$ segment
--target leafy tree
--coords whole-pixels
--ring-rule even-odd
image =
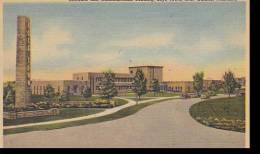
[[[69,99],[69,92],[65,91],[63,91],[60,95],[59,100],[62,101],[68,101]]]
[[[193,74],[193,85],[194,89],[199,97],[200,97],[203,90],[203,83],[204,73],[202,72],[196,72],[194,76]]]
[[[235,79],[234,73],[229,70],[228,72],[225,72],[224,76],[223,74],[224,84],[224,88],[226,92],[227,94],[228,92],[229,98],[231,94],[234,93],[236,86],[237,88],[237,83]]]
[[[3,98],[4,106],[8,106],[15,103],[15,86],[13,82],[6,82],[8,83],[4,84],[3,93]]]
[[[141,71],[143,70],[138,69],[136,72],[136,73],[133,80],[133,90],[136,94],[136,95],[140,101],[141,94],[142,95],[146,94],[147,90],[146,88],[147,80],[144,76],[143,72]]]
[[[53,101],[55,96],[55,92],[54,88],[50,85],[47,85],[45,90],[44,88],[44,98],[47,102],[48,103],[52,102]]]
[[[154,93],[154,97],[156,93],[160,92],[160,88],[159,81],[157,79],[153,79],[152,82],[152,90]]]
[[[91,89],[88,87],[86,87],[83,91],[83,97],[86,99],[92,96]]]
[[[100,83],[100,87],[103,97],[107,99],[109,102],[110,100],[110,99],[117,95],[118,92],[117,91],[115,84],[115,74],[110,70],[106,72],[103,72],[104,77],[102,78]]]

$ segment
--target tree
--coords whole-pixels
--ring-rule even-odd
[[[143,73],[142,70],[138,69],[136,72],[136,73],[133,80],[133,90],[136,94],[136,95],[138,98],[139,101],[142,94],[143,96],[147,91],[146,87],[147,79],[145,78]]]
[[[157,79],[153,79],[152,82],[152,90],[154,93],[154,97],[155,96],[155,92],[156,93],[160,92],[160,88],[159,81]]]
[[[61,101],[68,101],[69,99],[69,92],[67,91],[63,91],[60,96],[59,99]]]
[[[55,96],[55,92],[53,87],[51,85],[47,85],[46,88],[45,90],[44,88],[44,98],[47,102],[48,104],[52,102]]]
[[[209,86],[209,90],[215,92],[215,93],[218,92],[221,87],[221,84],[220,84],[216,82],[212,81]]]
[[[115,74],[110,70],[106,72],[103,72],[104,77],[102,78],[100,83],[100,87],[103,97],[107,99],[109,102],[110,100],[110,99],[117,95],[118,92],[117,91],[115,84]]]
[[[235,79],[234,73],[229,70],[228,72],[225,72],[224,76],[223,74],[224,83],[224,87],[226,94],[227,92],[230,98],[230,96],[233,92],[234,93],[236,86],[237,88],[237,83]]]
[[[14,82],[6,82],[8,83],[4,84],[3,93],[3,98],[4,106],[9,106],[10,104],[14,104],[15,102],[15,87]]]
[[[86,99],[92,96],[91,89],[89,87],[85,87],[87,88],[84,88],[83,93],[84,94],[82,94],[85,99]]]
[[[203,83],[204,73],[202,72],[196,72],[194,76],[193,74],[193,85],[194,89],[199,97],[200,97],[203,90]]]

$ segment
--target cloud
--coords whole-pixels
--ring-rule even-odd
[[[70,31],[59,25],[53,25],[47,24],[43,30],[42,29],[41,35],[37,35],[31,34],[31,48],[32,66],[33,66],[39,62],[50,61],[55,61],[59,59],[61,59],[65,57],[69,57],[72,51],[69,50],[61,47],[62,45],[73,44],[74,40]],[[5,80],[14,80],[15,78],[16,53],[16,37],[14,36],[11,42],[4,50],[3,57],[4,55],[4,72]],[[33,73],[37,73],[35,70]]]
[[[67,49],[60,47],[63,45],[71,44],[75,43],[73,38],[72,33],[63,27],[58,25],[46,25],[44,30],[42,31],[42,35],[33,35],[32,38],[32,63],[36,63],[40,61],[44,61],[47,59],[55,60],[70,56],[71,51]]]
[[[14,37],[11,42],[11,43],[8,47],[4,48],[3,57],[3,65],[4,67],[3,66],[4,76],[4,80],[14,80],[15,76],[15,72],[16,58],[16,41],[15,37]]]
[[[186,54],[192,53],[201,54],[208,54],[217,52],[222,51],[225,47],[225,40],[223,40],[213,37],[212,37],[201,36],[196,39],[194,39],[191,41],[184,41],[176,43],[172,47],[177,50]],[[186,36],[185,35],[183,40],[185,40],[185,37],[188,37]],[[186,39],[190,40],[187,38],[186,38]]]
[[[235,47],[241,48],[245,49],[246,41],[246,35],[243,31],[242,33],[235,33],[231,35],[227,38],[227,42],[229,42],[230,46]]]
[[[96,62],[96,63],[105,62],[116,60],[120,56],[119,53],[118,53],[115,51],[107,51],[105,52],[91,52],[84,55],[83,56],[84,59]]]
[[[111,43],[117,46],[123,47],[127,47],[148,48],[159,47],[169,45],[171,43],[174,36],[173,34],[166,34],[154,33],[156,34],[152,34],[142,35],[132,38],[121,41],[116,41]]]
[[[247,70],[246,64],[246,60],[234,60],[232,61],[221,61],[221,63],[215,64],[217,63],[213,63],[209,64],[204,68],[205,72],[206,75],[212,77],[219,79],[222,79],[224,72],[229,70],[233,71],[236,77],[239,77],[246,76],[246,68]]]

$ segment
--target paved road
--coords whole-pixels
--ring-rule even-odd
[[[224,147],[235,148],[239,147],[243,148],[245,144],[244,143],[245,137],[244,133],[235,132],[217,129],[204,126],[195,121],[189,114],[189,107],[193,104],[200,101],[200,99],[186,99],[188,100],[175,99],[150,106],[145,108],[133,115],[121,119],[99,123],[60,129],[47,131],[38,131],[4,136],[4,147],[65,147],[63,148],[76,147],[85,148],[92,147],[101,148],[118,147],[122,148],[126,147],[130,148],[134,147],[149,148],[199,148]]]

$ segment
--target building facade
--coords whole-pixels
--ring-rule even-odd
[[[246,85],[246,78],[244,77],[238,77],[240,78],[236,78],[236,80],[241,86],[241,88],[244,88]]]
[[[80,81],[87,81],[88,85],[88,87],[90,87],[92,94],[100,94],[100,85],[101,81],[104,76],[104,74],[103,73],[91,72],[82,72],[80,73],[74,73],[73,76],[73,80]],[[130,92],[132,89],[133,75],[125,73],[115,73],[115,82],[116,88],[118,92],[119,93],[123,93]]]
[[[15,108],[24,108],[28,104],[31,102],[31,47],[30,36],[31,38],[30,31],[30,20],[28,17],[22,16],[18,16],[17,19],[17,38],[16,65],[16,80],[15,85],[16,89],[15,98]]]
[[[147,80],[147,90],[152,90],[152,81],[153,79],[157,79],[159,82],[160,84],[163,80],[163,66],[132,66],[134,67],[129,67],[129,73],[134,76],[138,69],[142,70],[142,71],[144,74],[144,76]]]
[[[160,84],[160,89],[163,91],[171,92],[176,93],[193,93],[195,92],[193,86],[193,81],[165,81]],[[223,84],[223,81],[221,80],[203,80],[203,90],[206,91],[207,91],[212,83],[219,85]]]
[[[190,93],[194,92],[193,86],[193,82],[191,81],[165,81],[161,83],[160,86],[161,91],[169,92],[178,93]]]
[[[44,91],[48,85],[51,85],[54,89],[55,93],[60,93],[67,92],[72,95],[81,95],[83,91],[87,86],[87,81],[83,81],[69,80],[60,80],[46,81],[36,80],[32,80],[32,94],[35,95],[43,95],[44,93]]]

